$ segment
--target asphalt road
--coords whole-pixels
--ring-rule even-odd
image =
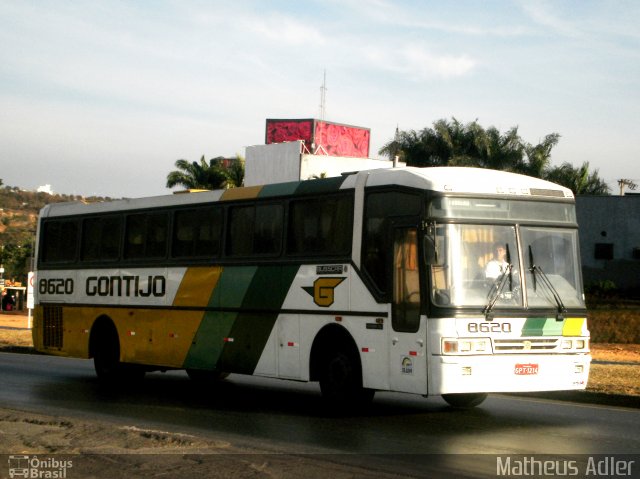
[[[90,361],[35,355],[0,353],[0,407],[85,419],[96,419],[122,424],[180,432],[229,441],[236,445],[260,449],[276,453],[325,455],[335,461],[364,465],[404,475],[422,475],[426,470],[453,473],[459,476],[480,477],[496,473],[496,456],[574,457],[583,462],[596,455],[636,458],[636,468],[640,471],[640,410],[500,395],[490,396],[480,407],[470,410],[454,410],[441,399],[391,393],[378,393],[371,406],[357,413],[337,414],[327,411],[322,404],[317,384],[297,383],[233,375],[213,388],[203,389],[194,385],[182,371],[149,374],[141,384],[117,390],[98,384]]]

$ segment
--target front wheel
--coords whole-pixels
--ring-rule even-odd
[[[186,369],[187,374],[191,380],[198,384],[214,384],[222,381],[228,377],[229,373],[212,370]]]
[[[359,362],[350,355],[342,351],[331,351],[326,356],[323,362],[320,380],[320,388],[323,396],[329,404],[336,406],[339,405],[351,406],[370,402],[374,398],[375,390],[362,387],[362,377],[361,368]]]
[[[455,394],[443,394],[442,397],[447,403],[453,407],[458,408],[471,408],[479,405],[488,397],[487,393],[459,393]]]

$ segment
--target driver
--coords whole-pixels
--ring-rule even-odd
[[[493,246],[493,259],[486,264],[485,271],[485,278],[490,279],[497,279],[508,271],[508,264],[506,260],[506,248],[504,243],[495,243]]]

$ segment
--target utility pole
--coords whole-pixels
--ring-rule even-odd
[[[629,188],[630,190],[634,190],[637,188],[637,184],[632,180],[628,179],[618,179],[618,184],[620,188],[620,196],[624,196],[624,188],[625,186]]]

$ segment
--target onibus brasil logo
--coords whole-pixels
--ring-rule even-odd
[[[63,479],[67,478],[67,470],[73,467],[72,460],[62,460],[50,457],[41,459],[36,456],[18,455],[10,455],[8,460],[9,472],[9,478],[15,478],[19,477],[36,479]]]

